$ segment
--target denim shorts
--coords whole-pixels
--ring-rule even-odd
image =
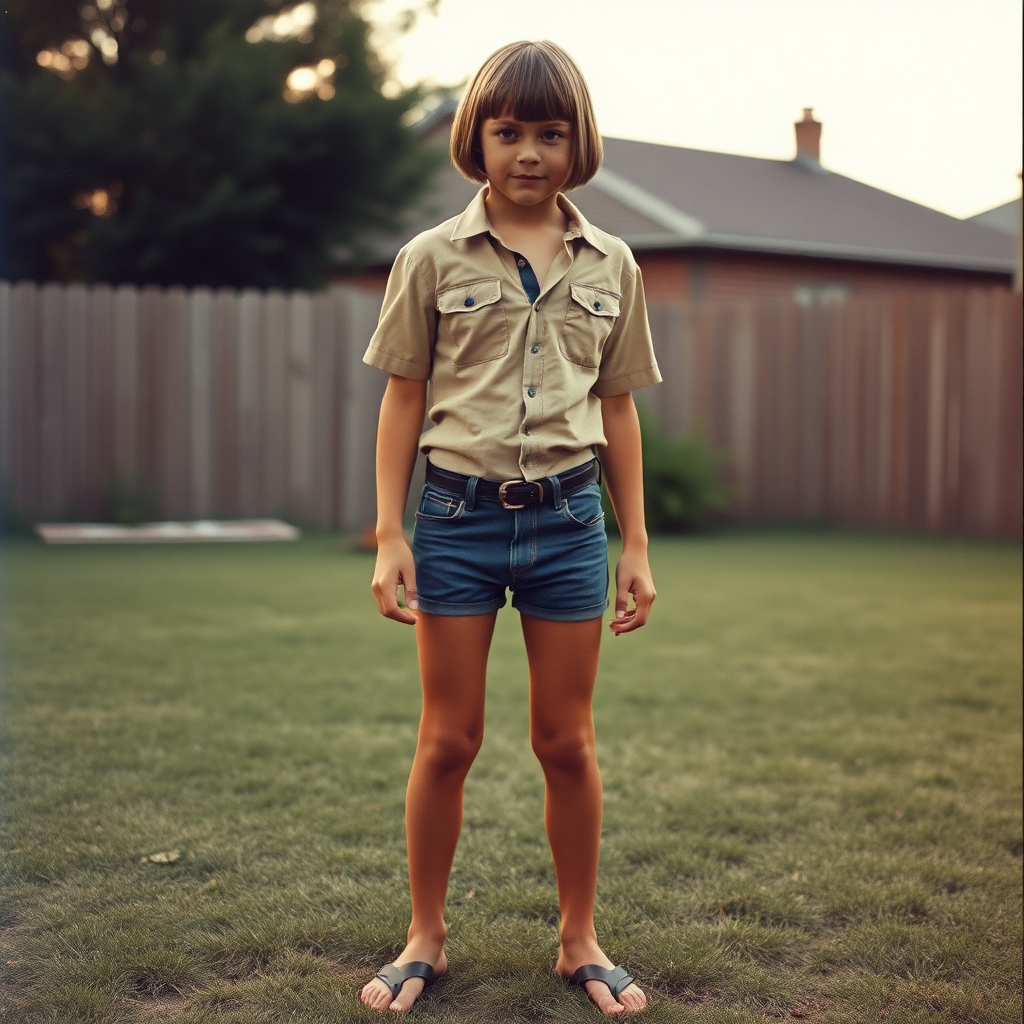
[[[513,592],[512,606],[523,614],[554,621],[581,621],[600,617],[606,609],[609,580],[607,544],[599,483],[594,482],[563,498],[556,477],[543,481],[549,496],[543,504],[508,510],[496,500],[475,498],[475,478],[470,478],[465,497],[430,483],[424,486],[416,515],[413,548],[417,578],[418,608],[431,614],[457,616],[488,614],[506,605],[506,589]]]

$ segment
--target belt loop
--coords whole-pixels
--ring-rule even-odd
[[[552,475],[545,479],[546,484],[551,488],[552,498],[555,509],[560,510],[562,502],[561,491],[561,484],[557,475]]]
[[[467,480],[465,494],[465,499],[466,511],[472,512],[475,507],[475,497],[476,489],[479,478],[475,476],[470,476]]]
[[[599,486],[603,484],[603,466],[599,458],[595,456],[595,460],[597,463],[597,482]]]

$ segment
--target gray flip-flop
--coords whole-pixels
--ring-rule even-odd
[[[414,978],[423,978],[425,983],[424,988],[434,980],[435,976],[434,968],[428,963],[420,961],[412,961],[400,966],[393,963],[386,964],[376,975],[390,989],[393,999],[397,998],[405,981]]]
[[[620,993],[631,984],[634,980],[623,967],[619,966],[610,969],[594,964],[588,964],[582,966],[574,972],[570,979],[570,983],[584,988],[587,981],[598,981],[604,983],[609,989],[613,997],[617,1002]]]

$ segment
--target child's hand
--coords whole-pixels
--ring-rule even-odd
[[[648,618],[656,593],[646,551],[634,551],[624,550],[615,571],[616,585],[615,617],[608,625],[616,636],[632,631],[644,625]],[[629,609],[629,594],[633,597],[634,607]]]
[[[406,624],[416,624],[417,596],[413,555],[403,535],[392,539],[378,542],[377,556],[372,588],[380,613],[384,616]],[[402,609],[398,602],[397,592],[400,585],[404,588],[406,609]]]

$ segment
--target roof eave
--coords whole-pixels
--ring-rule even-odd
[[[894,264],[991,273],[1012,274],[1014,270],[1014,259],[893,250],[808,241],[766,238],[708,232],[699,236],[661,233],[625,235],[622,240],[634,251],[677,249],[710,249],[744,251],[877,263]]]

